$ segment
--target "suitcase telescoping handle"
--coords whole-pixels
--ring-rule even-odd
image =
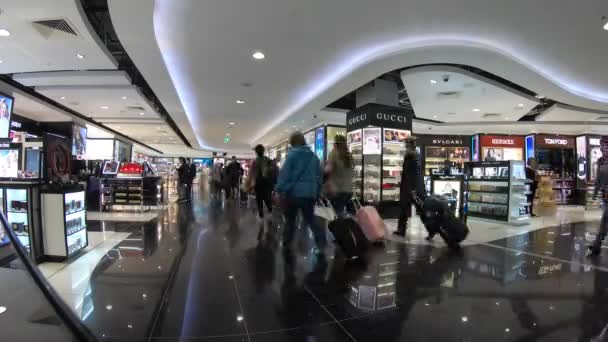
[[[352,201],[355,211],[363,207],[362,206],[362,205],[359,199],[355,197],[351,199],[353,200]]]

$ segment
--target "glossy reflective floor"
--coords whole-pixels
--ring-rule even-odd
[[[216,203],[196,200],[191,204],[172,205],[157,217],[145,222],[98,222],[90,225],[101,233],[127,234],[119,239],[106,241],[105,251],[92,250],[56,274],[66,279],[56,280],[54,286],[72,288],[72,295],[82,293],[82,303],[75,307],[83,321],[104,341],[456,341],[603,341],[608,332],[608,250],[596,260],[585,257],[585,246],[594,236],[598,226],[597,216],[582,217],[583,222],[561,221],[570,223],[513,230],[508,236],[489,241],[477,235],[458,252],[450,252],[437,240],[432,246],[412,237],[402,241],[390,241],[371,250],[363,262],[346,262],[338,249],[329,248],[324,259],[315,255],[308,231],[301,230],[292,255],[283,254],[280,241],[282,222],[278,216],[264,222],[258,221],[253,210],[236,202]],[[471,229],[499,230],[471,221]],[[85,266],[94,262],[95,266],[88,275]],[[486,236],[502,236],[495,232]]]

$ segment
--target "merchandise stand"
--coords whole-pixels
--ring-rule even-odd
[[[100,179],[100,197],[101,211],[128,210],[132,209],[141,210],[148,209],[153,206],[160,206],[163,202],[163,177],[157,175],[147,161],[142,164],[134,163],[125,163],[119,164],[114,161],[106,161],[102,169],[102,175],[106,177]]]
[[[41,214],[45,224],[45,229],[43,230],[44,254],[49,261],[62,261],[75,255],[88,246],[88,239],[86,219],[86,209],[85,192],[83,186],[73,186],[75,187],[54,190],[47,188],[43,188],[41,195]]]
[[[467,193],[466,204],[467,216],[472,217],[504,222],[514,225],[524,225],[530,223],[530,205],[527,201],[526,195],[530,193],[530,182],[525,177],[525,169],[523,161],[500,161],[498,162],[472,162],[468,163]]]
[[[43,254],[42,245],[42,232],[40,212],[40,180],[12,180],[12,181],[0,181],[0,199],[2,212],[6,215],[7,220],[15,234],[34,260],[39,260]],[[0,249],[2,248],[2,244],[0,244]]]
[[[462,221],[466,221],[466,215],[467,211],[465,197],[465,189],[464,176],[462,175],[445,176],[437,175],[432,175],[430,179],[431,188],[430,193],[433,195],[441,196],[447,199],[457,218],[461,218]]]
[[[538,134],[526,137],[526,154],[528,159],[533,155],[535,158],[537,176],[547,176],[551,178],[557,204],[577,204],[576,187],[576,179],[575,174],[576,168],[575,145],[575,138],[570,136]],[[534,142],[530,148],[532,136],[534,138]]]
[[[375,205],[384,218],[393,218],[399,216],[399,191],[403,161],[405,153],[405,142],[412,134],[412,120],[413,112],[404,108],[375,104],[367,104],[347,114],[347,143],[353,156],[354,166],[353,196],[360,199],[364,203]]]

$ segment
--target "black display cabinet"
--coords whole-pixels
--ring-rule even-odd
[[[403,161],[405,153],[405,142],[412,134],[412,123],[413,111],[404,108],[375,104],[367,104],[347,114],[347,142],[354,159],[354,172],[353,195],[364,203],[375,205],[384,218],[398,217],[399,212],[399,191]]]

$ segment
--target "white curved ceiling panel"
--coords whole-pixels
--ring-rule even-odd
[[[0,27],[9,31],[11,36],[0,38],[0,73],[38,72],[45,71],[116,69],[117,63],[93,31],[83,11],[79,0],[2,0],[0,6],[2,11]],[[68,34],[55,30],[39,30],[31,23],[35,21],[62,19],[72,28],[76,35]]]
[[[182,1],[156,0],[154,12],[154,32],[167,69],[198,141],[206,147],[220,147],[228,122],[237,120],[242,128],[233,134],[234,148],[243,147],[262,138],[276,126],[292,118],[310,115],[334,100],[385,72],[407,66],[431,63],[468,64],[490,72],[561,102],[597,109],[606,109],[608,100],[608,70],[605,57],[608,53],[608,33],[602,29],[600,17],[608,12],[608,2],[597,0],[556,3],[552,0],[491,2],[482,0],[380,0],[374,1],[352,0],[320,1],[279,0],[186,0]],[[113,20],[149,27],[149,19],[112,11]],[[263,61],[254,61],[249,57],[255,49],[262,49],[268,57]],[[166,81],[157,83],[156,91],[167,88]],[[234,100],[243,97],[246,105],[237,105]],[[128,28],[117,25],[120,36]],[[242,82],[251,82],[253,87],[241,87]],[[146,74],[157,70],[141,70]],[[147,68],[135,60],[140,68]]]
[[[535,98],[521,93],[489,79],[455,67],[437,66],[429,66],[404,70],[401,77],[416,117],[426,119],[447,122],[473,122],[502,120],[511,121],[516,121],[526,114],[539,103]]]

